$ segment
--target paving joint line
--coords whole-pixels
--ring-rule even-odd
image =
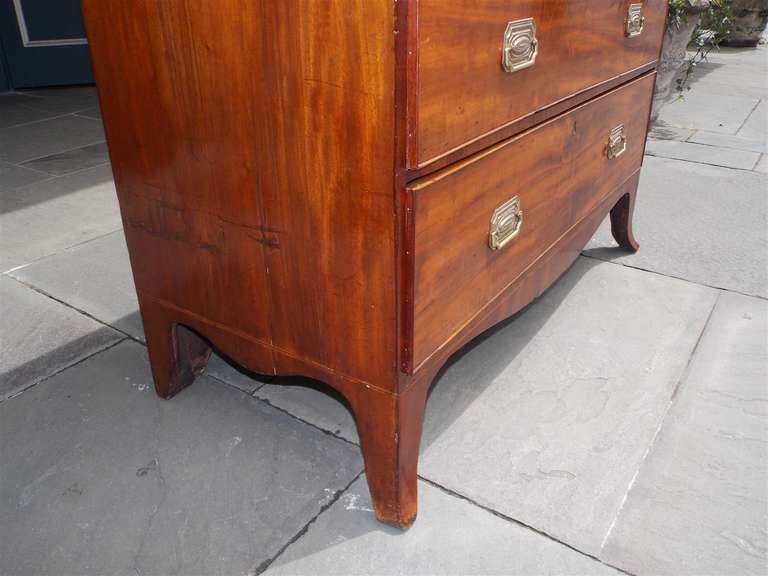
[[[135,342],[142,343],[140,340],[123,330],[103,321],[87,312],[76,307],[59,298],[54,296],[42,289],[28,283],[10,274],[2,274],[18,283],[52,300],[61,304],[66,307],[79,313],[103,326],[113,330],[125,338]]]
[[[89,353],[85,356],[75,361],[60,368],[48,375],[38,379],[20,389],[15,391],[4,398],[0,398],[0,404],[17,397],[23,393],[47,381],[61,373],[86,361],[101,353],[111,349],[127,340],[127,338],[121,338],[116,341],[105,345]]]
[[[688,283],[720,291],[730,292],[744,296],[768,301],[768,297],[757,294],[752,294],[729,288],[717,286],[695,281],[679,276],[672,275],[649,269],[613,260],[608,260],[582,252],[580,256],[602,262],[626,267],[632,269],[637,270]]]
[[[266,382],[261,383],[253,392],[247,392],[241,388],[227,381],[222,378],[212,374],[206,370],[204,373],[206,376],[226,385],[234,388],[244,394],[268,406],[273,409],[282,413],[318,431],[335,439],[340,440],[350,445],[360,449],[360,445],[329,430],[321,427],[281,407],[274,404],[267,399],[257,395],[257,392],[270,383]]]
[[[38,159],[26,161],[24,164],[17,164],[18,167],[48,175],[54,178],[60,178],[75,175],[90,170],[102,167],[106,165],[110,165],[110,160],[108,159],[100,163],[67,172],[57,173],[56,174],[38,169],[29,167],[26,165],[30,162],[35,162],[38,160],[44,160],[47,158],[57,156],[62,153],[56,153]],[[69,150],[70,151],[78,150],[84,148],[95,145],[96,144],[89,144],[82,147]],[[42,182],[35,182],[25,186],[33,186]]]
[[[360,449],[360,445],[337,434],[304,419],[281,407],[274,404],[267,399],[256,395],[259,390],[268,384],[263,382],[254,391],[250,393],[218,376],[211,374],[206,370],[203,374],[207,377],[227,386],[231,387],[248,397],[265,405],[324,434],[333,438]],[[142,344],[146,347],[145,342],[139,342]]]
[[[29,92],[24,90],[25,89],[17,90],[13,89],[13,90],[8,91],[8,94],[20,95],[26,97],[36,99],[44,99],[47,97],[39,94],[33,94]]]
[[[703,146],[716,149],[743,152],[748,152],[755,153],[759,155],[763,154],[762,150],[760,152],[750,149],[742,148],[717,144],[713,144],[704,142],[697,142],[689,140],[694,137],[698,131],[694,131],[686,140],[680,140],[673,138],[657,138],[653,137],[649,134],[648,138],[660,142],[676,142],[690,144],[697,146]],[[740,136],[723,133],[722,136],[729,136],[743,140],[748,142],[761,143],[758,141]],[[649,153],[648,153],[645,155],[654,155]]]
[[[722,297],[723,291],[718,291],[717,295],[688,358],[685,366],[671,394],[663,415],[660,420],[655,432],[644,453],[631,480],[628,484],[620,505],[601,544],[600,551],[602,552],[622,512],[639,475],[643,468],[647,459],[655,445],[659,435],[666,422],[670,412],[675,404],[680,390],[689,375],[694,359],[702,341],[709,328],[711,320],[718,303]]]
[[[115,234],[118,232],[125,232],[122,226],[114,230],[77,242],[76,243],[66,247],[62,251],[42,257],[31,262],[28,264],[31,264],[45,258],[54,256],[62,253],[68,250],[79,247],[104,238],[111,235]],[[74,174],[75,172],[71,173]]]
[[[101,167],[110,165],[110,161],[108,160],[96,165],[78,169],[73,171],[59,174],[55,174],[26,166],[21,164],[4,161],[0,161],[14,167],[42,174],[47,176],[47,178],[10,189],[16,191],[39,185],[44,183],[48,183],[61,178],[68,177]],[[88,242],[89,240],[84,240],[74,245],[79,245]],[[24,208],[34,205],[34,203],[23,207]],[[29,263],[31,263],[41,258],[38,258]],[[19,267],[27,266],[25,264]],[[9,213],[16,210],[11,210]],[[49,156],[56,156],[54,154]]]
[[[628,576],[635,576],[634,574],[607,562],[598,557],[577,548],[572,545],[526,523],[505,514],[488,506],[479,503],[471,498],[453,490],[423,476],[418,475],[419,479],[449,495],[467,502],[491,514],[509,522],[522,527],[570,549],[599,563]]]
[[[693,360],[710,325],[712,317],[724,291],[720,289],[710,310],[709,313],[691,352],[681,375],[674,389],[670,398],[670,406],[675,401],[684,382],[690,373]],[[667,413],[665,411],[665,419]]]
[[[13,167],[43,175],[45,178],[8,189],[3,192],[14,192],[25,189],[25,188],[39,185],[50,182],[56,179],[57,177],[49,173],[21,166],[16,164],[0,161],[1,162]],[[7,212],[0,212],[0,215],[8,214],[17,210],[20,210],[34,204],[32,204],[23,206],[23,207],[14,209]]]
[[[258,399],[254,394],[263,387],[267,383],[260,383],[260,385],[251,392],[246,391],[234,384],[229,382],[223,378],[208,372],[207,368],[202,374],[218,382],[234,388],[238,390],[247,396]]]
[[[55,177],[55,175],[45,171],[39,169],[33,168],[10,162],[6,161],[0,161],[5,164],[18,168],[39,174],[44,175],[49,177],[47,179],[34,182],[13,188],[10,190],[15,190],[23,187],[30,186],[42,183]]]
[[[287,415],[301,422],[306,425],[319,431],[326,435],[333,437],[359,449],[360,449],[360,445],[337,434],[310,422],[280,407],[273,404],[267,399],[255,395],[255,390],[253,394],[248,395],[255,399],[278,411]]]
[[[666,159],[697,164],[730,170],[734,170],[742,172],[754,173],[753,169],[735,167],[694,160],[673,157],[656,154],[648,151],[644,155],[650,157]],[[698,145],[706,146],[703,143]],[[698,143],[690,143],[694,145]],[[743,152],[743,150],[739,150],[737,151]]]
[[[52,257],[62,254],[67,251],[72,249],[106,237],[110,235],[123,230],[123,228],[121,227],[116,229],[85,240],[80,241],[62,248],[58,251],[40,256],[26,263],[11,268],[0,273],[0,274],[13,277],[12,274],[17,271],[27,268],[27,267]],[[14,277],[15,280],[19,280]]]
[[[752,108],[749,113],[746,117],[742,122],[734,135],[738,136],[738,134],[740,131],[745,125],[759,106],[763,99],[761,97]]]
[[[1,128],[0,127],[0,131],[2,131],[21,127],[44,122],[72,115],[74,114],[71,112],[55,114],[53,116],[49,116],[41,119],[15,124]],[[36,112],[48,112],[41,108],[37,108],[31,105],[25,104],[21,104],[25,107]]]
[[[84,113],[93,108],[95,108],[98,106],[95,106],[88,108],[71,113],[75,116],[86,118],[88,119],[102,121],[102,118],[94,116],[90,116]]]
[[[272,404],[268,399],[257,396],[256,393],[268,383],[261,383],[254,391],[250,393],[222,378],[205,371],[203,375],[216,381],[217,382],[232,388],[248,397],[268,406],[273,409],[290,417],[326,435],[342,441],[359,449],[360,445],[337,434],[310,422],[296,415],[281,407]],[[139,340],[132,336],[120,330],[115,329],[126,336],[120,342],[130,340],[148,349],[146,342]],[[115,328],[110,325],[105,325],[113,329]],[[29,288],[34,290],[34,286]]]
[[[31,162],[40,160],[54,156],[56,156],[98,144],[105,143],[106,139],[102,137],[100,139],[88,142],[81,145],[36,157],[26,158],[16,163],[18,166],[25,167],[24,164]],[[63,116],[70,116],[75,117],[75,114],[71,113]],[[85,119],[90,119],[83,117],[79,117]]]
[[[267,570],[271,564],[275,562],[288,548],[306,534],[310,528],[324,512],[337,502],[340,498],[351,486],[356,481],[363,475],[364,469],[354,476],[352,480],[345,486],[335,492],[328,502],[322,505],[317,514],[312,518],[300,529],[278,550],[276,554],[257,565],[248,572],[248,576],[257,576]]]

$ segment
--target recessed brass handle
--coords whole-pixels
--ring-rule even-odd
[[[627,140],[624,127],[625,126],[621,125],[612,130],[609,135],[607,150],[607,155],[609,159],[614,159],[619,157],[624,154],[627,148]]]
[[[642,3],[634,3],[629,5],[627,18],[625,22],[625,33],[626,37],[631,38],[639,36],[642,33],[645,22],[645,18],[642,14]]]
[[[504,35],[502,55],[502,65],[504,70],[509,73],[518,71],[534,65],[538,51],[538,41],[536,37],[536,26],[533,18],[508,22]]]
[[[520,232],[523,220],[523,213],[520,207],[520,198],[516,195],[496,208],[492,216],[490,224],[489,243],[490,250],[500,250],[510,243]]]

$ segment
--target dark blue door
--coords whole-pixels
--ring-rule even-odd
[[[0,0],[0,44],[4,58],[0,65],[0,75],[4,73],[7,87],[14,88],[92,83],[93,79],[88,49],[79,0]]]

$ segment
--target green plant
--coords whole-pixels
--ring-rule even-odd
[[[692,34],[689,45],[695,49],[694,53],[686,58],[682,75],[677,81],[677,91],[681,93],[686,89],[690,89],[688,82],[699,62],[706,61],[710,51],[719,47],[720,43],[729,36],[733,21],[731,6],[731,0],[710,0],[703,9],[699,8],[704,2],[694,0],[670,0],[667,26],[672,31],[677,30],[686,23],[690,14],[696,12],[702,15],[699,23]]]
[[[667,25],[671,30],[676,30],[686,23],[690,12],[694,8],[695,4],[692,0],[669,0],[669,7]]]

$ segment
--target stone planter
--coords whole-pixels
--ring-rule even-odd
[[[659,65],[657,71],[657,76],[651,115],[651,122],[655,122],[661,109],[674,95],[678,80],[682,78],[684,71],[684,65],[687,55],[686,49],[699,22],[701,14],[709,5],[709,0],[701,0],[686,10],[687,18],[679,27],[668,26],[665,33]]]
[[[734,18],[733,26],[729,37],[720,44],[735,47],[755,47],[758,43],[768,21],[768,0],[732,0],[732,11]]]

